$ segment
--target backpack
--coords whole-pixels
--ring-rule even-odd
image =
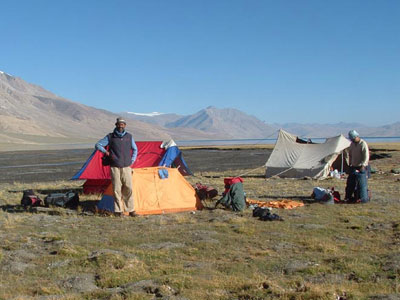
[[[334,204],[335,200],[334,201],[334,196],[332,190],[328,189],[321,188],[319,187],[315,187],[313,190],[311,197],[313,199],[321,203],[328,204]]]
[[[267,215],[270,214],[270,209],[265,207],[257,207],[259,206],[255,207],[252,213],[253,217],[262,217]]]
[[[258,220],[267,221],[283,221],[283,218],[282,218],[278,215],[274,213],[271,213],[270,209],[265,207],[255,207],[253,211],[253,217],[257,217],[260,219]]]
[[[224,179],[225,186],[225,190],[223,193],[223,198],[219,199],[216,205],[220,203],[226,207],[226,208],[230,208],[234,211],[241,211],[245,209],[246,205],[245,199],[245,195],[242,184],[243,180],[241,177],[229,177]]]
[[[27,190],[23,191],[23,195],[21,201],[21,205],[25,208],[29,206],[33,207],[42,205],[41,204],[42,200],[36,195],[35,194],[32,189]]]
[[[45,197],[44,202],[46,207],[52,206],[76,209],[79,204],[79,197],[78,193],[70,191],[71,192],[63,193],[52,193]]]
[[[214,188],[206,185],[202,185],[201,183],[196,183],[195,186],[195,190],[200,200],[211,199],[217,196],[218,195],[218,191]]]

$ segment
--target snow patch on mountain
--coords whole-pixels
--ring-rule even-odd
[[[165,113],[156,112],[146,113],[140,113],[132,112],[128,112],[126,113],[131,114],[139,116],[146,116],[150,117],[159,116],[165,114]]]
[[[7,75],[11,77],[13,76],[5,72],[0,70],[0,74],[1,74]]]

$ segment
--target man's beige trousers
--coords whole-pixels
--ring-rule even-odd
[[[129,167],[120,168],[118,167],[111,167],[111,178],[113,186],[114,202],[115,208],[115,212],[130,212],[134,211],[134,202],[132,192],[132,174],[133,170]]]

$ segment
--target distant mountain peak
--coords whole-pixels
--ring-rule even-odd
[[[182,117],[182,118],[166,123],[164,127],[171,128],[190,128],[225,138],[264,138],[271,135],[271,133],[275,132],[276,128],[270,126],[252,116],[233,108],[226,108],[220,109],[213,106],[209,106],[206,108],[201,110],[194,114]]]
[[[131,114],[139,116],[146,116],[151,117],[163,115],[166,113],[157,112],[145,113],[130,112],[126,112],[129,114]]]

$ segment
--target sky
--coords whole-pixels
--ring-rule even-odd
[[[373,126],[389,124],[400,121],[400,0],[325,1],[315,0],[288,1],[250,0],[167,0],[144,1],[124,0],[16,0],[10,1],[2,0],[0,14],[1,37],[0,42],[0,70],[40,86],[62,97],[87,105],[115,112],[158,112],[188,115],[210,106],[221,108],[235,108],[269,123],[322,123],[355,122]]]

